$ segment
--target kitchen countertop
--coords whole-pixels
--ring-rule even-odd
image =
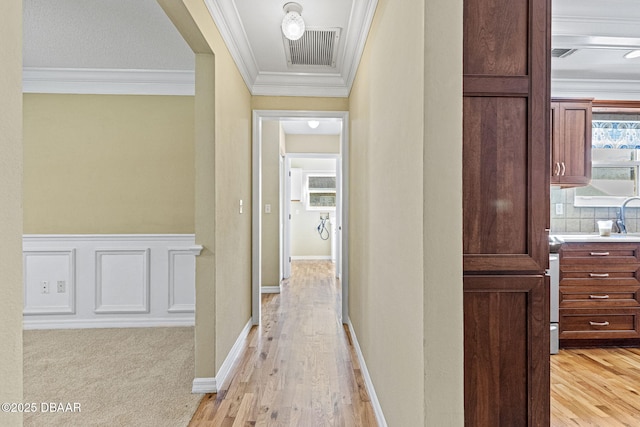
[[[633,233],[625,234],[611,233],[611,235],[607,237],[602,237],[595,233],[588,233],[590,234],[581,233],[557,234],[553,233],[552,235],[557,237],[568,243],[582,242],[586,243],[601,242],[640,242],[640,233]]]

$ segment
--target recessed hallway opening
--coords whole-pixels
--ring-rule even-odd
[[[292,276],[282,284],[281,294],[262,294],[262,316],[260,325],[253,327],[249,334],[241,357],[234,367],[230,381],[222,386],[217,394],[205,395],[189,426],[236,425],[304,425],[377,426],[375,415],[367,393],[349,333],[340,320],[341,300],[341,282],[335,278],[334,264],[329,261],[300,260],[292,263]]]

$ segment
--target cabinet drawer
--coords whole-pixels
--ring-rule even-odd
[[[560,308],[598,308],[621,307],[640,307],[639,286],[617,286],[608,288],[605,286],[560,286]]]
[[[640,263],[640,245],[637,243],[612,243],[608,244],[596,243],[571,243],[562,245],[560,250],[561,262],[561,266],[576,265],[595,265],[617,263],[615,264],[634,263]]]
[[[640,266],[633,264],[613,264],[609,265],[605,264],[591,265],[561,265],[560,270],[560,286],[596,286],[600,287],[615,286],[640,286]]]
[[[590,339],[639,338],[640,336],[638,323],[639,319],[640,309],[560,309],[560,322],[559,326],[561,339]]]

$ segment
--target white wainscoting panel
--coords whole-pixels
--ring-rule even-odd
[[[41,250],[23,250],[24,304],[23,314],[27,315],[50,314],[75,314],[75,249],[43,249]]]
[[[195,256],[199,255],[202,247],[195,244],[194,234],[162,235],[23,235],[24,277],[24,329],[178,326],[191,326],[195,324]],[[43,281],[48,283],[48,293],[42,293]],[[62,283],[59,293],[58,282]]]
[[[95,313],[149,313],[149,293],[150,281],[149,268],[150,248],[142,249],[102,249],[96,250],[96,271],[95,292],[96,298]]]
[[[169,255],[169,298],[168,311],[178,313],[180,312],[195,313],[195,257],[193,251],[186,249],[179,249],[173,248],[168,251]]]

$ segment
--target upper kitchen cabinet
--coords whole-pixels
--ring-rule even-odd
[[[591,167],[592,99],[552,99],[551,106],[551,184],[566,187],[576,187],[588,185],[591,179]]]

